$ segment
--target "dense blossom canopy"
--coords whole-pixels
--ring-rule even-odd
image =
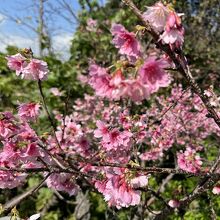
[[[24,184],[28,177],[27,169],[40,169],[48,187],[56,191],[63,191],[71,196],[77,194],[83,186],[81,180],[102,194],[109,207],[113,206],[118,209],[141,204],[141,193],[150,190],[150,182],[154,176],[155,168],[172,169],[173,173],[196,175],[202,174],[211,168],[205,147],[205,141],[212,136],[220,138],[220,130],[214,120],[209,116],[210,112],[199,95],[189,88],[173,82],[169,69],[174,70],[174,65],[168,57],[162,55],[156,50],[147,54],[142,51],[142,46],[138,38],[138,33],[129,32],[123,25],[113,23],[111,29],[112,43],[118,50],[119,60],[108,67],[93,60],[89,62],[88,74],[81,77],[82,81],[93,89],[94,95],[85,94],[83,98],[77,99],[74,104],[72,113],[54,111],[54,118],[52,118],[46,104],[41,85],[41,81],[46,80],[49,72],[47,63],[41,60],[24,56],[19,53],[15,55],[6,57],[10,69],[23,79],[38,81],[39,88],[44,108],[51,126],[51,132],[42,135],[33,130],[42,114],[41,104],[32,102],[19,104],[17,114],[3,111],[0,115],[0,139],[2,147],[0,154],[0,166],[5,169],[0,170],[0,188],[14,188]],[[184,30],[181,23],[181,16],[172,9],[160,2],[148,8],[143,17],[159,35],[158,42],[167,46],[170,51],[175,53],[175,49],[181,49],[184,41]],[[211,102],[210,106],[219,110],[219,105],[212,92],[206,90],[203,95]],[[87,22],[87,31],[92,32],[98,31],[98,25],[96,20],[90,18]],[[164,203],[170,208],[178,208],[182,202],[174,197]],[[57,98],[63,96],[64,92],[54,87],[49,90]],[[220,188],[218,183],[212,190],[213,194],[220,194]],[[164,90],[169,93],[168,97],[159,93]],[[173,162],[166,167],[168,159]],[[150,166],[151,170],[146,171],[146,166]],[[177,61],[180,54],[175,54]]]

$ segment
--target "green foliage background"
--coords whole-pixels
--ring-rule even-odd
[[[119,56],[117,51],[111,43],[112,37],[110,33],[110,27],[112,22],[121,23],[130,31],[135,30],[135,26],[140,23],[132,13],[117,0],[108,0],[104,7],[100,6],[96,0],[90,1],[90,6],[83,0],[79,0],[82,10],[78,12],[79,22],[78,26],[73,36],[70,50],[71,56],[69,60],[65,62],[60,61],[54,56],[49,56],[43,57],[48,63],[50,71],[49,79],[43,83],[45,93],[50,110],[56,109],[60,111],[64,111],[64,106],[65,98],[54,98],[48,90],[52,87],[57,87],[61,90],[65,91],[66,96],[69,96],[69,106],[71,106],[76,98],[83,97],[84,92],[91,93],[91,89],[81,85],[77,79],[78,74],[87,74],[87,70],[89,59],[94,59],[98,63],[104,66],[109,66],[116,61]],[[193,74],[204,89],[209,85],[213,84],[215,87],[219,87],[220,74],[220,0],[179,0],[177,1],[166,1],[173,4],[177,11],[186,14],[183,17],[183,23],[185,27],[185,40],[184,49],[192,69]],[[0,53],[0,111],[10,110],[15,112],[19,103],[30,101],[40,101],[37,85],[33,82],[19,79],[16,75],[7,68],[6,63],[5,56],[17,53],[18,49],[12,45],[7,48],[7,54]],[[26,217],[38,212],[44,212],[42,220],[56,220],[60,219],[73,220],[77,219],[74,213],[76,206],[76,198],[61,194],[68,202],[59,198],[55,193],[44,187],[39,190],[39,193],[32,196],[22,203],[17,207],[21,216]],[[135,207],[119,210],[107,208],[102,196],[94,192],[89,192],[87,197],[90,202],[90,219],[94,220],[103,219],[118,219],[122,220],[133,219],[139,208]],[[197,219],[211,219],[211,208],[206,204],[213,204],[217,215],[217,219],[220,219],[220,198],[214,196],[209,192],[191,204],[189,210],[182,212],[183,218],[179,212],[166,219],[173,219],[177,220],[182,219],[192,220]],[[188,192],[192,191],[198,180],[194,178],[187,179],[183,176],[175,176],[168,185],[166,190],[162,195],[168,199],[173,197],[175,192],[184,188]],[[41,177],[37,175],[30,178],[27,184],[21,188],[10,190],[1,190],[0,198],[0,202],[4,203],[19,194],[39,183]],[[101,33],[90,32],[86,30],[86,22],[88,18],[96,19]],[[41,134],[50,130],[44,114],[38,123],[37,129]],[[134,2],[144,11],[146,5],[151,5],[156,2],[153,0],[135,0]],[[146,35],[142,40],[146,48],[153,47],[150,36]],[[157,178],[152,178],[150,185],[152,188],[157,189],[158,183],[163,179]],[[153,210],[160,210],[163,205],[157,200],[150,208]],[[217,152],[216,142],[212,142],[215,150],[208,152],[211,160]],[[176,81],[184,84],[183,80],[176,72],[174,76]],[[147,199],[151,198],[151,193],[147,193],[143,196]],[[212,138],[203,145],[210,145]],[[142,219],[140,216],[135,219]],[[69,111],[73,110],[69,107]]]

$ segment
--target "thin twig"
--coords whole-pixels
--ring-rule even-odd
[[[56,125],[55,125],[53,120],[49,112],[45,98],[42,87],[42,84],[40,80],[38,82],[38,86],[42,100],[45,111],[47,115],[49,121],[51,125],[53,131],[54,137],[58,146],[61,151],[62,151],[62,149],[60,145],[59,141],[56,134]]]

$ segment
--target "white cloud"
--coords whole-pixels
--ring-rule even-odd
[[[0,51],[5,52],[6,47],[9,45],[18,46],[16,47],[23,48],[27,48],[31,47],[33,51],[37,53],[37,40],[35,39],[27,38],[22,36],[16,35],[12,35],[1,33],[0,34]]]
[[[65,59],[64,60],[68,59],[70,55],[69,52],[70,47],[72,38],[73,38],[73,34],[71,33],[65,32],[63,33],[62,33],[53,37],[52,39],[52,43],[55,53],[58,53],[60,55],[61,59]]]
[[[36,38],[30,38],[22,36],[9,34],[0,33],[0,51],[4,52],[6,51],[6,47],[9,45],[17,46],[19,48],[29,48],[31,47],[34,53],[37,55],[39,54],[38,49],[38,39]],[[73,34],[69,33],[64,33],[57,35],[52,38],[52,46],[55,53],[63,60],[67,60],[69,57],[70,56],[69,51]]]

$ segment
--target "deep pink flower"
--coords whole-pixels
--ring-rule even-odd
[[[186,171],[194,173],[198,172],[201,169],[202,161],[199,155],[197,155],[195,150],[189,147],[188,146],[184,153],[178,153],[177,156],[177,160],[179,168]]]
[[[165,69],[168,65],[168,64],[165,60],[161,59],[156,60],[156,58],[154,57],[149,57],[145,62],[141,68],[140,67],[139,74],[140,80],[142,83],[147,85],[148,87],[149,92],[152,93],[156,92],[161,87],[166,87],[170,84],[170,80],[169,75],[165,72],[164,67]]]
[[[23,161],[24,162],[31,161],[35,161],[38,155],[39,157],[40,153],[40,150],[37,144],[38,138],[35,132],[30,127],[28,124],[20,124],[18,129],[16,133],[13,135],[13,139],[11,138],[4,142],[3,149],[0,153],[0,161],[3,162],[11,162],[15,165],[19,164]]]
[[[168,16],[166,24],[166,31],[168,31],[169,33],[170,30],[176,28],[174,29],[178,29],[182,28],[181,23],[181,19],[178,14],[173,11],[171,11]]]
[[[40,106],[38,103],[25,103],[21,104],[18,108],[18,114],[21,119],[25,121],[37,120],[35,119],[39,116]]]
[[[112,41],[116,48],[119,48],[119,53],[125,55],[126,55],[133,59],[133,58],[136,59],[141,55],[140,49],[140,45],[138,41],[136,40],[135,35],[135,34],[126,30],[125,27],[119,24],[113,24],[111,30],[112,35],[114,36],[113,41]]]
[[[154,5],[155,6],[147,7],[147,11],[143,14],[144,19],[150,23],[150,24],[156,31],[161,32],[163,31],[166,24],[167,18],[169,13],[169,9],[166,7],[160,2],[159,2]]]
[[[116,150],[120,147],[122,147],[126,148],[130,146],[131,145],[129,145],[131,141],[132,133],[128,131],[122,131],[122,132],[117,129],[118,128],[114,128],[110,131],[109,131],[107,135],[103,136],[102,143],[103,147],[107,150],[112,150],[112,149]]]
[[[31,59],[31,60],[28,65],[24,68],[23,72],[22,77],[26,79],[37,80],[44,80],[46,79],[49,72],[48,68],[47,63],[41,60],[37,59]]]
[[[24,57],[19,53],[11,56],[7,56],[6,58],[8,61],[7,66],[8,64],[8,66],[11,70],[15,70],[16,71],[16,75],[20,76],[19,75],[23,72],[23,70],[27,65],[26,58]]]

